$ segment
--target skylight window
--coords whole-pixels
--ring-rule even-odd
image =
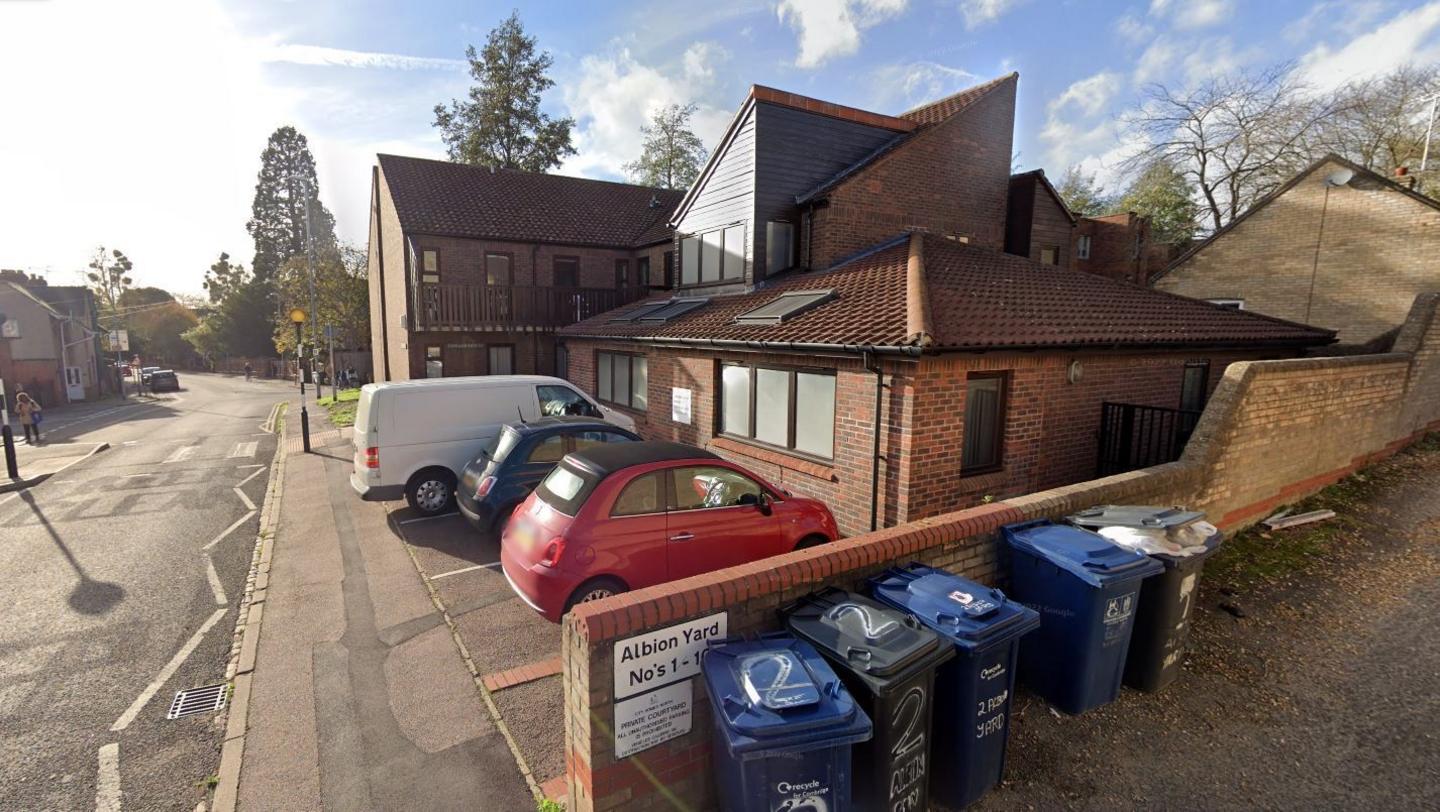
[[[645,316],[667,307],[672,303],[670,299],[657,302],[647,303],[609,319],[609,323],[621,323],[632,322]]]
[[[662,323],[695,310],[708,303],[709,298],[677,298],[669,301],[661,308],[644,314],[638,317],[638,321],[649,323]]]
[[[786,292],[764,305],[742,314],[736,318],[736,323],[750,325],[765,325],[778,324],[828,302],[837,297],[833,290],[812,290]]]

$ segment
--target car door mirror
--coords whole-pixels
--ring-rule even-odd
[[[762,491],[756,498],[756,504],[759,511],[762,515],[769,516],[773,513],[772,504],[769,495]]]

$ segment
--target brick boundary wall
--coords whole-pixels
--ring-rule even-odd
[[[733,636],[779,629],[778,608],[824,586],[854,587],[889,565],[919,560],[984,582],[1003,583],[1005,574],[996,534],[1001,525],[1032,518],[1056,518],[1098,503],[1183,504],[1203,509],[1229,533],[1391,454],[1440,426],[1440,292],[1418,296],[1391,354],[1234,363],[1228,368],[1180,461],[1049,490],[889,528],[810,549],[636,591],[577,607],[564,619],[562,648],[568,797],[571,810],[652,809],[706,809],[715,804],[710,765],[711,710],[700,679],[691,678],[693,716],[690,733],[619,761],[613,756],[613,651],[616,640],[720,611],[728,612],[728,633]]]

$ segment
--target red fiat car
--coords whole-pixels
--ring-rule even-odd
[[[502,534],[501,561],[504,574],[517,595],[546,618],[556,623],[574,604],[764,558],[837,539],[836,521],[822,502],[792,496],[745,469],[698,448],[670,442],[636,442],[597,446],[568,454],[517,509]]]

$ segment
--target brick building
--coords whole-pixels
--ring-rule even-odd
[[[554,329],[631,302],[664,285],[674,257],[666,217],[680,200],[679,192],[547,174],[481,168],[442,161],[381,155],[372,173],[369,251],[369,271],[374,381],[403,380],[421,377],[513,373],[553,373],[557,367]]]
[[[1069,269],[1077,267],[1076,252],[1077,218],[1068,208],[1046,176],[1043,168],[1010,176],[1006,212],[1004,250],[1008,253],[1029,258],[1034,261]]]
[[[17,272],[5,271],[5,279],[0,279],[0,312],[7,318],[0,328],[0,376],[10,397],[21,387],[46,406],[96,398],[100,394],[101,378],[94,297],[90,290],[81,286],[50,286]]]
[[[1417,293],[1440,290],[1440,203],[1333,154],[1316,162],[1174,262],[1152,282],[1157,289],[1220,302],[1248,310],[1336,329],[1341,342],[1354,345],[1373,341],[1402,323]]]
[[[1075,269],[1098,275],[1142,285],[1165,268],[1177,255],[1179,246],[1152,241],[1149,219],[1134,212],[1123,212],[1109,215],[1078,218],[1075,240]]]
[[[1328,332],[1065,270],[956,240],[911,232],[824,271],[790,274],[747,292],[694,300],[660,297],[562,329],[573,381],[633,416],[646,438],[678,440],[708,448],[794,491],[827,501],[846,534],[922,518],[980,502],[1091,478],[1100,460],[1102,402],[1149,405],[1173,421],[1180,407],[1197,411],[1231,361],[1290,356],[1331,339]]]

